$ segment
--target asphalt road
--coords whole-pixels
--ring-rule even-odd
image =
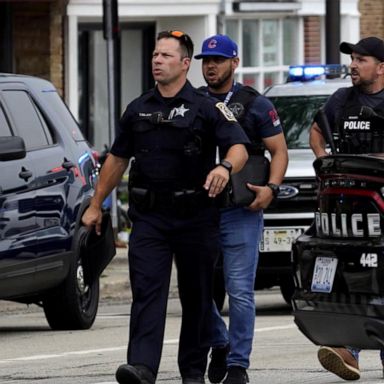
[[[100,384],[115,383],[114,373],[119,364],[125,362],[130,308],[130,300],[125,251],[119,251],[119,257],[108,267],[102,278],[102,298],[96,322],[89,331],[50,331],[41,309],[35,306],[28,307],[17,304],[0,302],[0,384]],[[251,384],[282,384],[313,383],[320,384],[343,383],[341,379],[323,370],[316,358],[317,348],[299,332],[293,321],[290,309],[284,302],[277,288],[256,293],[257,308],[255,336],[249,375]],[[166,384],[181,383],[176,361],[180,323],[180,308],[177,296],[177,290],[173,282],[169,302],[167,322],[161,366],[157,382]],[[362,379],[358,383],[383,383],[382,370],[377,351],[362,351],[361,358]]]

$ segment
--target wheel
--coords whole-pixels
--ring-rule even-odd
[[[84,279],[83,268],[81,262],[81,256],[80,251],[75,251],[76,253],[72,261],[68,275],[64,282],[56,289],[54,293],[46,297],[43,301],[43,306],[46,318],[50,326],[54,330],[72,330],[89,329],[94,322],[98,310],[99,294],[99,282],[98,278],[92,285],[86,285]]]
[[[291,299],[294,293],[295,289],[294,281],[292,276],[286,276],[280,279],[280,290],[283,297],[286,303],[291,306],[291,304],[292,306]]]

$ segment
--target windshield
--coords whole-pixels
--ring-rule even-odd
[[[278,112],[284,130],[285,138],[287,143],[288,149],[305,149],[309,148],[309,130],[312,124],[314,116],[318,110],[324,103],[330,95],[313,95],[309,96],[291,96],[269,97]]]

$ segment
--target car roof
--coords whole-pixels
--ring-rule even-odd
[[[0,72],[0,83],[21,83],[40,91],[55,91],[55,88],[51,82],[45,79],[37,77],[26,75],[3,73]]]
[[[334,79],[323,79],[303,82],[299,81],[289,82],[282,84],[273,85],[264,92],[264,95],[268,97],[295,96],[327,95],[331,95],[339,88],[352,86],[351,78],[336,78]]]

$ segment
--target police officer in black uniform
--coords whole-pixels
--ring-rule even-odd
[[[352,55],[350,69],[353,87],[341,88],[330,97],[323,108],[330,126],[332,136],[338,152],[355,154],[360,153],[373,153],[384,152],[383,130],[384,106],[384,41],[376,37],[367,37],[355,44],[343,42],[340,46],[340,52]],[[326,138],[316,122],[311,126],[310,137],[310,144],[312,149],[317,157],[326,155]]]
[[[384,153],[384,41],[376,37],[367,37],[354,44],[343,42],[340,46],[340,52],[351,55],[350,71],[353,86],[348,88],[342,88],[335,92],[327,101],[323,108],[331,130],[330,135],[333,139],[337,153],[359,154],[364,153]],[[321,346],[318,352],[318,358],[324,368],[345,380],[357,380],[361,377],[358,362],[359,350],[347,347],[334,348],[326,346]],[[310,136],[310,145],[317,158],[326,155],[326,135],[320,128],[316,121],[311,127]],[[380,358],[384,366],[384,348],[380,352]]]
[[[96,232],[100,231],[102,201],[119,182],[132,158],[129,179],[129,214],[132,224],[129,247],[129,268],[133,299],[131,311],[128,352],[128,364],[121,365],[115,373],[118,383],[155,383],[161,357],[169,286],[173,257],[177,265],[179,294],[182,307],[182,323],[180,336],[178,362],[183,384],[203,383],[210,343],[212,299],[212,280],[214,263],[219,251],[219,215],[213,199],[225,188],[230,174],[241,169],[248,157],[244,144],[249,142],[245,134],[231,113],[224,104],[213,100],[191,86],[186,77],[193,52],[193,44],[189,36],[179,31],[169,31],[158,34],[152,61],[152,71],[157,86],[129,104],[120,122],[119,131],[108,157],[102,168],[94,196],[82,219],[87,227],[96,226]],[[215,164],[216,145],[226,150],[226,155],[219,165]]]

